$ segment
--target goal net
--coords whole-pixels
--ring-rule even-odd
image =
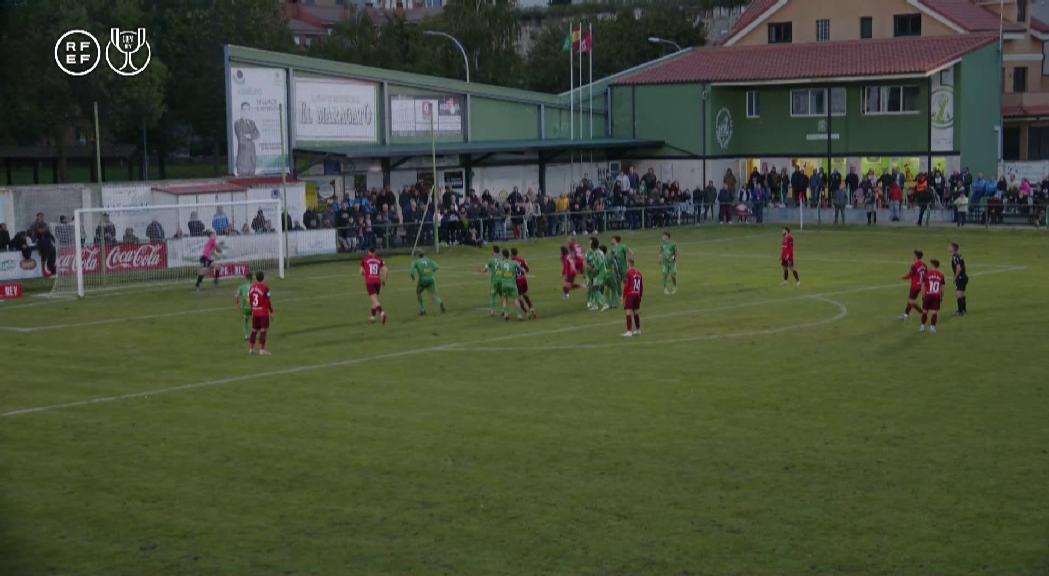
[[[204,272],[207,285],[230,278],[241,278],[249,271],[274,271],[283,279],[285,243],[280,199],[132,207],[79,209],[75,211],[73,223],[56,225],[54,229],[57,252],[53,295],[84,295],[89,292],[184,282],[191,287],[199,274]],[[203,269],[201,259],[211,232],[215,232],[218,248],[212,256],[213,264],[209,269]]]

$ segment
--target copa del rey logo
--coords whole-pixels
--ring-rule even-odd
[[[105,266],[105,272],[119,272],[164,269],[168,267],[166,243],[156,244],[123,244],[106,247]],[[101,246],[91,246],[82,248],[83,273],[92,274],[100,272],[101,268]],[[56,264],[59,274],[75,272],[76,267],[75,250],[62,250],[57,259]]]

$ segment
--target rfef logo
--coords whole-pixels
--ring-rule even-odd
[[[72,76],[83,76],[92,72],[98,65],[101,59],[101,50],[98,41],[91,33],[84,30],[76,29],[67,32],[60,37],[56,43],[54,51],[55,60],[60,69]]]
[[[132,30],[110,29],[110,40],[105,49],[105,60],[114,73],[123,76],[134,76],[144,71],[151,60],[151,47],[146,38],[146,29],[140,27]],[[56,63],[62,71],[72,76],[84,76],[93,72],[102,59],[103,54],[97,38],[86,30],[77,29],[68,31],[59,38],[55,45],[54,54]]]

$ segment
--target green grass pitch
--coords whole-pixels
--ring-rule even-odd
[[[1049,574],[1049,391],[1045,376],[1049,273],[1045,233],[937,230],[819,229],[796,234],[801,287],[781,286],[778,228],[706,227],[673,231],[681,249],[679,293],[664,296],[657,266],[656,233],[626,234],[646,278],[642,338],[625,339],[622,312],[587,313],[582,291],[562,302],[556,240],[522,244],[540,320],[509,323],[487,317],[486,248],[442,250],[438,282],[450,312],[419,317],[405,257],[390,258],[391,282],[382,296],[391,321],[386,327],[367,324],[368,304],[355,261],[299,266],[271,284],[277,314],[269,341],[272,357],[248,357],[233,302],[234,282],[195,295],[189,286],[63,301],[32,298],[0,305],[3,375],[0,390],[0,575],[408,575],[875,575]],[[900,322],[908,286],[901,280],[915,247],[947,264],[947,242],[959,239],[971,273],[968,318],[952,319],[953,289],[949,290],[938,336],[919,335],[917,318]]]

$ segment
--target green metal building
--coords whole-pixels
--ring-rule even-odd
[[[241,177],[277,173],[283,168],[316,183],[322,195],[383,186],[397,187],[432,178],[435,154],[438,183],[460,189],[507,191],[516,186],[561,194],[585,174],[595,178],[628,163],[693,188],[708,180],[720,181],[724,172],[797,165],[810,169],[829,163],[840,169],[922,171],[933,165],[952,171],[967,165],[974,172],[997,173],[1001,61],[995,36],[977,35],[685,50],[565,94],[553,95],[232,46],[226,48],[230,172]]]

